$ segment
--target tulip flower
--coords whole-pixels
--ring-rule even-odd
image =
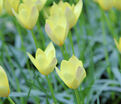
[[[7,76],[3,68],[0,66],[0,97],[8,97],[10,93],[10,90],[8,81]]]
[[[119,43],[115,38],[114,40],[117,47],[120,53],[121,53],[121,38],[120,36]]]
[[[47,0],[23,0],[23,2],[30,2],[30,1],[37,6],[37,7],[40,12],[43,8]]]
[[[38,19],[39,13],[38,9],[37,9],[36,5],[32,4],[31,2],[27,2],[25,3],[21,3],[19,7],[18,13],[14,12],[16,11],[14,9],[13,12],[15,16],[21,25],[25,28],[31,30],[35,25]]]
[[[96,2],[105,10],[108,10],[112,8],[113,6],[113,0],[93,0]]]
[[[83,81],[86,76],[86,73],[84,67],[83,69],[83,65],[81,61],[79,60],[73,55],[69,60],[69,61],[64,60],[61,62],[60,71],[57,67],[56,70],[59,76],[69,88],[73,89],[77,89],[82,81]]]
[[[120,10],[121,10],[121,0],[114,0],[114,7]]]
[[[68,34],[68,25],[66,19],[64,15],[54,15],[56,16],[51,16],[46,20],[45,29],[46,32],[51,40],[56,44],[60,46],[62,46],[63,45],[66,38]]]
[[[0,14],[1,14],[3,7],[3,0],[0,0]]]
[[[61,1],[60,0],[59,4],[55,4],[54,2],[54,4],[50,9],[50,15],[54,15],[58,13],[61,15],[65,15],[68,22],[69,28],[71,28],[76,24],[79,17],[81,13],[83,4],[82,0],[78,0],[80,1],[75,5],[73,3],[72,7],[69,3]]]
[[[37,49],[35,59],[31,54],[27,53],[30,59],[35,66],[39,71],[41,74],[46,75],[50,74],[54,69],[57,63],[56,55],[54,54],[56,54],[55,49],[52,43],[50,43],[47,47],[45,51],[40,50],[42,49]]]
[[[13,15],[12,11],[12,7],[15,11],[16,13],[18,11],[18,7],[20,2],[20,0],[4,0],[4,6],[7,12],[11,15]]]

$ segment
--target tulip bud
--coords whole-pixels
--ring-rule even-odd
[[[3,0],[0,0],[0,15],[2,13],[3,5]]]
[[[108,10],[112,8],[113,6],[113,0],[93,0],[96,2],[105,10]]]
[[[66,38],[68,34],[68,25],[66,19],[64,15],[56,15],[54,16],[50,16],[46,21],[45,27],[45,31],[46,31],[50,39],[56,44],[60,46],[62,46],[63,45]]]
[[[18,11],[18,7],[20,2],[20,0],[4,0],[4,6],[7,12],[11,15],[13,15],[12,11],[12,7],[16,13]]]
[[[121,10],[121,0],[114,0],[114,7],[120,10]]]
[[[115,39],[114,39],[116,46],[121,54],[121,38],[120,36],[119,42]]]
[[[7,76],[3,68],[0,66],[0,97],[8,97],[10,93],[10,90],[8,81]]]
[[[45,51],[40,50],[42,49],[37,49],[35,59],[31,54],[27,53],[30,59],[35,66],[39,71],[41,74],[46,75],[50,74],[54,69],[57,63],[56,54],[55,49],[52,43],[50,43],[47,47]]]
[[[15,16],[21,25],[25,28],[31,30],[35,25],[38,19],[39,13],[38,9],[37,8],[34,4],[31,3],[33,2],[25,2],[27,3],[22,3],[20,4],[18,13],[14,12],[16,11],[14,9],[13,12]]]
[[[60,71],[57,67],[56,70],[59,76],[69,88],[74,89],[78,88],[80,84],[84,79],[86,77],[86,73],[84,67],[83,69],[83,65],[81,61],[79,60],[74,56],[72,56],[69,60],[69,61],[64,60],[61,62]]]
[[[36,5],[39,11],[41,11],[43,8],[47,0],[31,0],[32,3]],[[30,2],[30,0],[23,0],[23,2]]]

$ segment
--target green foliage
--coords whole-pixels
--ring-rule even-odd
[[[113,9],[107,12],[105,12],[96,4],[90,0],[84,0],[84,6],[83,11],[80,17],[76,26],[72,29],[65,42],[65,45],[61,48],[55,45],[56,49],[57,56],[58,62],[59,67],[61,60],[65,58],[67,59],[72,55],[74,50],[76,56],[83,61],[87,74],[87,76],[83,83],[80,86],[79,91],[80,97],[82,104],[120,104],[121,102],[121,59],[121,55],[117,50],[114,43],[114,37],[118,39],[121,33],[121,12],[117,10]],[[16,104],[52,104],[53,102],[52,97],[49,89],[48,88],[47,79],[46,81],[45,76],[41,75],[31,63],[27,56],[26,52],[30,52],[30,53],[34,54],[36,50],[35,44],[33,39],[31,31],[26,30],[20,26],[15,18],[5,14],[0,17],[0,65],[2,65],[7,73],[11,90],[10,96]],[[67,88],[65,84],[61,80],[58,76],[55,71],[49,75],[49,80],[50,78],[54,89],[56,99],[59,104],[75,104],[76,98],[73,90]],[[50,40],[45,32],[44,27],[45,20],[42,12],[38,22],[33,31],[34,36],[37,40],[38,47],[45,49]],[[8,98],[0,98],[0,104],[9,104]],[[59,2],[55,0],[48,0],[47,5],[51,5],[53,1]],[[75,0],[67,0],[71,3]]]

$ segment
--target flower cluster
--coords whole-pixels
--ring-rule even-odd
[[[56,67],[57,61],[56,56],[56,52],[54,47],[52,43],[52,41],[47,47],[45,51],[44,52],[40,49],[37,49],[37,51],[35,57],[35,59],[31,54],[27,53],[30,59],[35,66],[39,71],[41,74],[46,75],[50,74],[54,69],[55,67],[56,69],[56,70],[59,76],[65,83],[68,87],[74,89],[78,88],[80,84],[86,76],[86,74],[85,70],[81,61],[76,58],[77,57],[73,55],[69,60],[70,61],[63,60],[61,63],[60,70]]]
[[[46,20],[45,29],[48,35],[53,42],[60,46],[62,46],[63,45],[66,38],[68,34],[69,30],[70,29],[76,24],[79,17],[81,13],[83,4],[82,1],[83,0],[79,0],[79,1],[75,6],[73,3],[72,7],[69,3],[60,1],[57,5],[55,2],[52,6],[52,7],[49,8],[48,18]]]
[[[35,58],[29,53],[27,53],[27,54],[34,65],[38,70],[40,73],[47,76],[48,75],[52,72],[53,72],[55,68],[59,76],[65,83],[68,87],[73,89],[77,89],[83,80],[86,76],[86,72],[81,61],[73,55],[69,60],[70,61],[62,60],[60,67],[61,70],[60,70],[56,67],[57,63],[56,55],[56,51],[52,42],[50,42],[50,43],[44,51],[39,48],[37,49],[36,53]],[[70,29],[74,26],[75,26],[78,20],[82,10],[82,6],[83,6],[82,0],[79,0],[77,4],[75,5],[71,5],[67,2],[60,1],[58,4],[54,3],[53,4],[50,8],[49,6],[48,15],[47,19],[46,17],[45,30],[52,41],[56,44],[60,46],[62,46],[63,45],[66,38]],[[33,29],[37,22],[39,16],[39,12],[41,11],[44,6],[46,2],[46,0],[23,0],[21,3],[21,0],[0,0],[0,12],[1,14],[3,7],[7,12],[7,13],[11,15],[11,16],[15,16],[19,23],[25,28],[30,30]],[[7,77],[2,67],[0,67],[0,97],[4,97],[9,96],[10,91]],[[3,3],[4,4],[4,8],[3,5]]]

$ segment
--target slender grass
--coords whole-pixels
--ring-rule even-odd
[[[103,42],[105,47],[104,48],[105,55],[107,66],[107,72],[110,78],[112,78],[110,65],[108,53],[106,46],[107,46],[106,37],[105,29],[104,20],[104,12],[105,11],[101,10],[102,16],[101,15],[102,26],[101,24],[102,28]]]
[[[71,30],[69,34],[69,38],[71,45],[73,54],[75,55],[74,46],[73,40],[72,39],[72,35]]]
[[[13,100],[9,97],[8,96],[8,100],[9,100],[11,104],[15,104]]]
[[[80,98],[79,94],[78,89],[75,89],[74,91],[76,96],[77,102],[77,104],[82,104],[80,100]]]
[[[31,30],[31,34],[35,44],[36,50],[38,47],[38,43],[35,35],[33,30]]]
[[[50,91],[51,91],[51,94],[54,101],[54,104],[57,104],[57,101],[55,97],[53,88],[48,76],[46,76],[46,77]]]

